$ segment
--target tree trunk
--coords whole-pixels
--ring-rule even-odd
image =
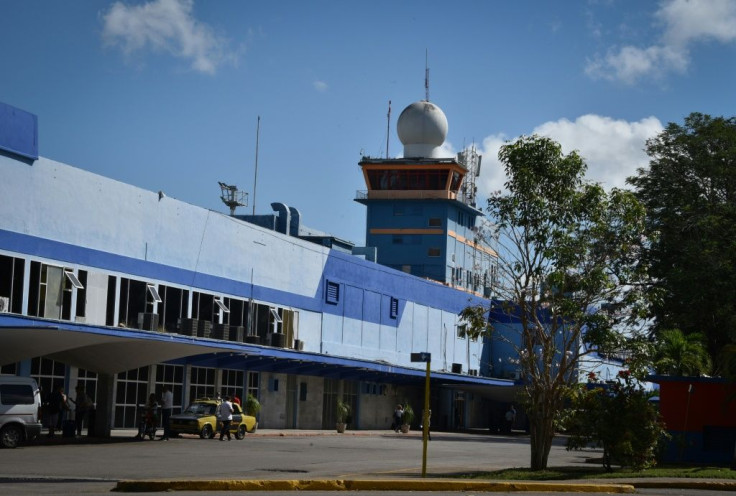
[[[545,470],[547,467],[549,454],[554,436],[554,411],[550,411],[544,407],[546,402],[543,401],[536,405],[537,410],[530,415],[530,436],[531,458],[530,468],[534,471]]]

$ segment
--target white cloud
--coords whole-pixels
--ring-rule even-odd
[[[116,1],[102,17],[104,23],[102,37],[107,45],[118,46],[127,57],[134,53],[149,49],[155,52],[163,52],[190,61],[193,70],[214,75],[218,66],[225,61],[234,61],[236,55],[226,52],[224,40],[216,35],[213,29],[193,17],[193,0],[154,0],[138,6],[129,6]]]
[[[313,84],[314,88],[318,91],[323,92],[327,91],[328,87],[327,83],[323,81],[318,80],[313,82]]]
[[[666,31],[663,37],[666,43],[677,46],[683,46],[693,42],[712,39],[724,43],[733,42],[736,38],[736,3],[731,0],[673,0],[663,5],[656,15],[666,24]]]
[[[547,122],[535,128],[531,134],[535,134],[549,137],[561,144],[563,153],[567,154],[574,150],[578,151],[588,166],[586,176],[587,180],[601,183],[607,189],[614,187],[625,187],[625,179],[635,173],[637,168],[647,166],[649,159],[644,150],[646,140],[659,134],[663,129],[661,122],[655,117],[648,117],[636,122],[630,122],[589,114],[577,118],[574,122],[566,119]],[[490,136],[484,139],[482,145],[483,163],[478,184],[480,194],[487,197],[491,191],[504,190],[505,174],[502,164],[498,160],[498,152],[501,146],[509,140],[504,134]]]
[[[641,78],[649,76],[659,78],[672,71],[683,73],[689,64],[689,56],[686,50],[680,48],[676,49],[664,46],[653,46],[643,49],[631,46],[626,46],[617,51],[612,50],[603,58],[599,57],[589,60],[585,70],[586,74],[595,79],[619,80],[627,84],[633,84]]]
[[[598,55],[587,61],[585,71],[590,77],[621,81],[627,84],[633,84],[646,77],[660,78],[671,72],[685,72],[690,64],[690,45],[702,41],[713,40],[723,43],[730,43],[736,41],[736,3],[732,0],[669,0],[662,3],[655,16],[662,24],[664,28],[658,43],[642,48],[629,45],[611,49],[603,56]]]

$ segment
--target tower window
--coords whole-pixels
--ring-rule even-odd
[[[440,257],[441,255],[441,249],[436,247],[430,247],[428,250],[428,256],[431,257]]]
[[[442,226],[442,222],[440,218],[429,218],[428,221],[428,225],[431,227],[440,227]]]

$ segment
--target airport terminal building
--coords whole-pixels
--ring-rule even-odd
[[[47,390],[61,382],[73,399],[75,385],[82,384],[96,403],[94,430],[100,435],[137,424],[137,409],[152,391],[159,397],[165,385],[172,387],[176,412],[197,398],[221,393],[256,396],[262,404],[258,424],[264,428],[334,429],[337,398],[352,404],[352,429],[388,429],[395,404],[409,402],[419,416],[423,404],[425,364],[410,361],[412,353],[430,353],[432,426],[441,430],[488,427],[492,411],[512,401],[518,385],[518,370],[494,355],[491,341],[466,339],[458,313],[467,306],[489,301],[494,281],[495,253],[481,233],[482,213],[476,206],[473,179],[480,171],[480,158],[471,149],[454,158],[437,157],[448,123],[438,106],[423,100],[407,107],[397,125],[404,148],[403,158],[363,158],[360,164],[367,186],[355,199],[367,207],[365,248],[303,226],[298,209],[276,202],[271,213],[248,216],[209,210],[45,158],[38,155],[38,119],[34,114],[0,103],[0,372],[33,377]]]

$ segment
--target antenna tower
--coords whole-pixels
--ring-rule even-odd
[[[463,182],[462,191],[462,202],[470,206],[476,207],[476,181],[479,176],[481,167],[482,155],[478,154],[474,144],[465,148],[462,152],[458,153],[458,161],[467,171]]]

